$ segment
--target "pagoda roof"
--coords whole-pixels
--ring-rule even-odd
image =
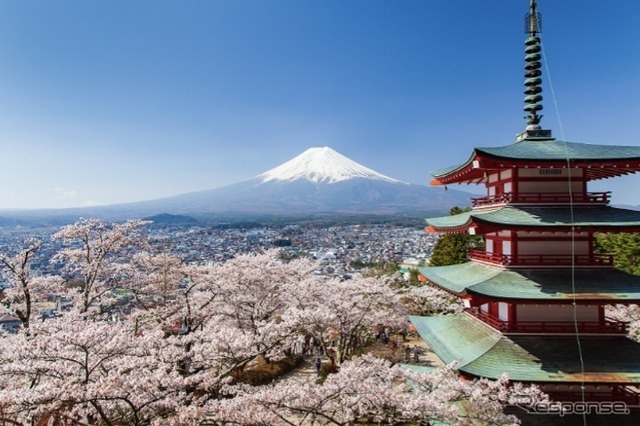
[[[479,152],[499,158],[508,158],[512,159],[564,161],[568,159],[575,161],[607,160],[612,161],[623,159],[633,159],[640,160],[640,146],[597,145],[556,140],[540,141],[529,141],[525,140],[510,145],[499,147],[488,147],[475,149]]]
[[[503,337],[501,333],[465,314],[428,317],[409,316],[410,320],[421,337],[436,354],[447,364],[457,362],[456,368],[461,369],[481,357],[499,342]]]
[[[473,210],[459,214],[425,219],[431,231],[442,232],[463,232],[472,227],[479,227],[499,229],[514,228],[530,228],[541,232],[545,231],[581,227],[604,229],[612,231],[617,228],[623,232],[632,232],[640,229],[640,211],[604,206],[576,206],[571,209],[567,207],[527,207],[507,205],[495,208]]]
[[[575,336],[506,336],[466,314],[437,317],[409,317],[412,323],[420,335],[434,352],[446,363],[456,362],[457,371],[477,377],[495,379],[507,372],[510,380],[518,382],[557,383],[577,383],[640,384],[640,344],[625,337],[580,337],[580,352]],[[584,364],[584,374],[581,368],[581,358]]]
[[[509,145],[497,147],[479,147],[474,149],[468,160],[460,164],[432,172],[435,179],[432,184],[466,183],[478,183],[483,181],[485,170],[497,170],[515,167],[553,167],[557,168],[580,167],[587,169],[586,175],[589,180],[593,180],[634,173],[640,171],[640,146],[598,145],[552,140],[538,141],[525,140]]]
[[[636,303],[640,302],[640,276],[631,275],[614,269],[577,269],[573,271],[569,269],[521,269],[511,270],[471,261],[462,264],[419,268],[419,272],[432,283],[460,296],[468,294],[504,300],[518,300],[556,302],[576,301],[581,302]]]

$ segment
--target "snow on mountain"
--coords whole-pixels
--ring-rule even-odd
[[[356,178],[362,178],[393,183],[405,183],[381,174],[360,164],[341,154],[329,147],[314,147],[308,149],[299,155],[283,164],[268,171],[258,176],[262,183],[274,181],[290,182],[300,180],[305,180],[315,183],[334,183]]]
[[[89,208],[67,209],[60,210],[57,215],[118,218],[145,217],[165,213],[176,215],[277,215],[354,214],[392,214],[426,212],[445,214],[453,206],[463,207],[468,205],[471,194],[462,191],[448,190],[407,183],[391,178],[359,164],[328,147],[309,149],[291,160],[253,178],[218,188],[196,192],[182,194],[162,199]],[[53,215],[51,211],[44,211],[40,214]]]

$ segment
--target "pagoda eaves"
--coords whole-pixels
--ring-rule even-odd
[[[510,380],[550,385],[564,383],[572,383],[621,385],[640,384],[640,346],[625,337],[582,337],[584,366],[584,373],[576,369],[575,360],[578,356],[574,338],[559,336],[506,336],[469,316],[462,314],[437,317],[409,317],[419,334],[436,353],[447,363],[456,362],[458,371],[473,377],[496,379],[508,370]]]
[[[460,214],[426,219],[427,225],[427,231],[450,233],[470,232],[476,234],[482,234],[507,228],[515,230],[556,231],[588,230],[592,232],[640,232],[640,211],[624,209],[606,206],[584,207],[576,207],[571,210],[564,208],[521,206],[507,205],[488,209],[474,210]]]
[[[591,303],[623,304],[640,303],[640,276],[633,276],[619,271],[607,269],[578,269],[574,271],[563,269],[506,269],[473,261],[461,264],[435,267],[423,267],[418,270],[429,282],[437,283],[439,287],[460,297],[474,296],[468,299],[471,303],[479,306],[490,301],[499,300],[522,303],[565,303],[569,301],[586,304]],[[608,284],[603,288],[603,281]]]
[[[475,148],[467,161],[458,165],[432,172],[433,178],[431,185],[444,185],[458,183],[476,184],[486,182],[488,173],[515,168],[584,168],[586,180],[597,180],[640,172],[640,146],[595,145],[554,140],[544,141],[535,141],[525,140],[510,145],[499,147],[487,147]]]

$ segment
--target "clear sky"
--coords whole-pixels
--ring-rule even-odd
[[[313,146],[329,146],[360,163],[386,175],[412,183],[428,183],[431,171],[466,161],[474,146],[501,146],[513,142],[515,134],[524,129],[523,110],[524,18],[530,0],[0,0],[0,208],[55,208],[146,200],[217,187],[248,179],[286,161]],[[549,84],[549,73],[544,69],[543,127],[552,129],[556,138],[577,142],[628,145],[640,145],[640,0],[538,0],[543,19],[543,43],[559,112],[559,120]],[[639,176],[607,180],[589,189],[614,189],[614,202],[640,204]]]

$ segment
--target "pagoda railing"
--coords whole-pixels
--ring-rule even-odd
[[[504,321],[494,316],[476,309],[467,309],[466,312],[503,333],[560,334],[575,334],[577,329],[579,333],[601,334],[625,334],[627,331],[627,324],[622,322],[611,319],[606,319],[602,322],[592,321]]]
[[[551,254],[511,255],[491,253],[481,250],[469,250],[468,255],[469,259],[493,264],[502,266],[517,267],[556,266],[556,267],[567,266],[590,267],[612,267],[614,263],[614,255],[586,254],[567,255]]]
[[[610,202],[611,191],[606,192],[591,192],[583,193],[579,192],[568,194],[570,193],[507,193],[471,198],[472,207],[476,207],[497,204],[503,204],[510,203],[515,204],[519,203],[524,204],[592,204],[605,205]]]

